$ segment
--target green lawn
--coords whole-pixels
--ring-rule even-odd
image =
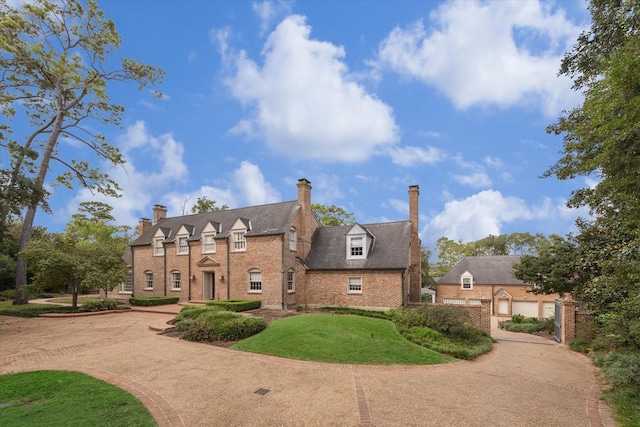
[[[441,354],[409,342],[398,333],[392,322],[383,320],[353,315],[311,314],[303,314],[271,322],[261,333],[235,344],[234,349],[294,359],[335,363],[393,365],[422,365],[443,363],[444,359]]]
[[[14,309],[18,309],[27,307],[31,308],[40,307],[57,306],[59,305],[49,304],[29,303],[25,305],[15,306],[12,301],[0,301],[0,309],[7,309],[9,310]]]
[[[16,427],[49,426],[81,427],[88,426],[133,426],[157,426],[156,422],[140,401],[126,391],[82,373],[63,371],[35,371],[0,376],[0,425]]]

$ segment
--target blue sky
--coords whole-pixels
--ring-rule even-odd
[[[109,200],[119,224],[135,226],[141,217],[152,217],[153,204],[166,204],[170,216],[182,215],[202,195],[233,208],[296,199],[296,179],[306,178],[312,182],[312,202],[342,206],[362,224],[408,219],[408,185],[420,186],[420,227],[423,243],[432,249],[440,236],[471,241],[493,234],[519,232],[566,234],[573,230],[576,216],[587,214],[564,207],[571,190],[590,184],[583,179],[570,182],[538,177],[559,158],[562,139],[544,131],[564,110],[581,104],[581,95],[571,90],[571,80],[557,76],[561,58],[590,20],[584,1],[297,1],[129,1],[103,0],[98,2],[124,39],[119,55],[162,67],[167,73],[160,90],[166,95],[160,101],[131,84],[110,86],[111,98],[126,107],[121,128],[99,128],[126,155],[126,168],[102,167],[124,187],[122,198]],[[52,189],[51,204],[56,215],[37,214],[36,223],[54,231],[62,229],[82,201],[102,199],[83,190]],[[79,159],[95,160],[89,151],[62,143]]]

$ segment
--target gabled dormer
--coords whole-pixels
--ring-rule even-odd
[[[202,253],[215,253],[217,249],[216,248],[215,236],[221,232],[221,224],[213,221],[209,221],[202,230],[201,235]]]
[[[176,253],[179,255],[184,255],[189,253],[188,239],[193,233],[194,227],[190,225],[182,224],[176,234],[176,239],[175,237],[176,245]]]
[[[366,259],[373,245],[375,238],[368,230],[359,224],[354,224],[346,235],[346,256],[347,260],[357,260]]]
[[[153,237],[153,256],[164,256],[164,241],[169,236],[170,230],[159,227],[156,231]]]
[[[461,290],[472,290],[474,282],[473,275],[467,271],[466,271],[460,276],[460,280]]]
[[[230,229],[231,239],[232,240],[231,247],[232,252],[246,252],[246,233],[251,230],[251,221],[243,218],[237,218],[234,222]]]

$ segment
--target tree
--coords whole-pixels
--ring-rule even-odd
[[[543,176],[554,176],[563,180],[583,176],[596,176],[598,185],[574,191],[567,204],[571,207],[588,207],[593,218],[578,220],[579,233],[574,237],[579,246],[577,258],[581,264],[581,270],[589,273],[591,279],[585,284],[584,297],[593,313],[614,320],[619,329],[615,332],[629,343],[640,347],[640,320],[629,302],[640,300],[640,171],[640,53],[640,5],[637,1],[613,0],[591,0],[589,7],[592,18],[591,28],[581,35],[572,51],[565,56],[560,72],[574,78],[574,87],[584,92],[584,104],[560,117],[556,123],[548,127],[548,132],[563,136],[563,155]]]
[[[110,224],[102,217],[111,215],[107,204],[81,204],[81,213],[74,215],[63,233],[46,234],[43,238],[31,240],[23,255],[29,262],[29,269],[34,275],[33,285],[42,289],[69,289],[73,295],[72,306],[77,307],[78,293],[83,290],[102,289],[107,293],[126,280],[127,267],[123,259],[123,253],[129,242],[127,238],[122,236],[123,228]]]
[[[6,150],[11,162],[10,175],[2,194],[14,194],[26,177],[32,185],[27,193],[27,198],[17,203],[26,206],[19,245],[20,252],[26,249],[31,236],[36,211],[46,200],[45,182],[52,161],[57,161],[67,169],[55,179],[56,183],[71,189],[74,181],[89,189],[111,196],[117,196],[119,186],[97,168],[92,168],[88,161],[61,158],[57,149],[60,137],[72,139],[92,150],[98,157],[115,165],[123,164],[124,160],[117,148],[109,144],[104,136],[93,130],[102,125],[119,125],[124,108],[112,102],[106,93],[109,82],[136,82],[139,90],[162,79],[163,73],[160,69],[122,57],[118,68],[108,66],[109,56],[118,50],[122,41],[113,22],[107,19],[94,1],[66,0],[34,0],[25,3],[19,8],[13,8],[5,2],[0,3],[0,80],[0,108],[7,121],[20,113],[32,127],[31,133],[23,136],[22,143],[12,138],[12,128],[5,123],[0,129],[0,142]],[[16,281],[17,303],[27,303],[23,288],[26,282],[26,263],[20,255],[17,262]]]
[[[216,200],[210,200],[205,196],[201,197],[198,197],[196,202],[191,208],[191,213],[196,214],[212,212],[221,211],[229,209],[228,205],[217,206]]]
[[[319,218],[322,224],[328,226],[336,226],[351,225],[355,223],[353,216],[353,213],[346,212],[343,208],[333,205],[328,206],[319,204],[312,204],[312,209]]]
[[[422,287],[428,287],[426,288],[436,289],[436,284],[434,278],[430,274],[430,270],[431,268],[430,263],[430,259],[433,252],[423,245],[421,248],[421,281]]]

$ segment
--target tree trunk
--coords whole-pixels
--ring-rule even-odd
[[[35,215],[41,199],[35,197],[26,210],[22,228],[18,251],[16,277],[16,298],[13,304],[28,304],[28,299],[24,287],[27,283],[27,264],[21,254],[27,247],[31,237]],[[49,165],[61,131],[64,118],[64,114],[60,110],[55,120],[53,128],[42,155],[42,158],[35,181],[36,188],[44,189],[44,184]]]

